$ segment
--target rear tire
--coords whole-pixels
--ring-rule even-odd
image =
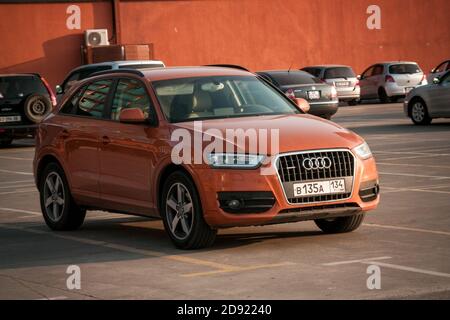
[[[38,94],[31,94],[26,100],[24,104],[24,112],[26,116],[31,122],[36,123],[40,123],[44,118],[44,117],[50,113],[52,109],[52,105],[50,99],[42,95]]]
[[[331,114],[324,114],[326,115],[321,115],[321,118],[328,120],[331,120],[332,116]]]
[[[356,215],[344,217],[340,217],[333,219],[319,219],[315,220],[316,225],[320,228],[323,232],[331,234],[336,233],[344,233],[353,231],[357,229],[362,223],[364,219],[365,215],[362,213]]]
[[[197,249],[211,246],[215,241],[217,230],[211,228],[204,219],[203,212],[199,196],[196,187],[188,175],[180,171],[176,171],[168,177],[162,189],[161,202],[160,210],[165,229],[175,246],[181,249]]]
[[[431,123],[433,118],[429,117],[429,116],[427,107],[424,101],[420,99],[416,99],[410,102],[410,117],[414,124],[419,125],[427,125]]]
[[[6,138],[8,139],[4,139],[0,140],[0,147],[9,147],[12,143],[13,139],[11,138]]]
[[[351,100],[347,102],[349,106],[354,106],[358,105],[359,101],[356,99],[352,100]]]
[[[380,102],[384,104],[389,103],[389,97],[388,97],[386,92],[384,88],[379,88],[378,93],[378,97],[380,101]]]
[[[86,210],[79,207],[74,201],[71,195],[66,177],[61,167],[56,163],[50,163],[45,168],[39,183],[41,209],[45,222],[50,229],[59,231],[66,230],[73,230],[77,229],[83,224],[86,214]]]

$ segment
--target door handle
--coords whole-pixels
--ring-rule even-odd
[[[103,136],[102,139],[101,138],[103,144],[105,144],[105,145],[110,143],[111,141],[109,137],[107,136]]]

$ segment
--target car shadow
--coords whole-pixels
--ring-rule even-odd
[[[87,220],[81,229],[74,231],[57,232],[49,230],[44,224],[17,223],[5,224],[0,225],[0,232],[3,240],[0,249],[0,256],[6,258],[0,260],[0,269],[23,268],[43,266],[80,264],[155,258],[177,255],[189,255],[193,253],[209,252],[251,245],[273,239],[298,238],[298,244],[301,245],[301,239],[325,234],[320,231],[288,231],[246,232],[227,234],[219,234],[213,247],[197,250],[181,250],[174,247],[164,229],[161,221],[147,218],[126,216],[122,218]]]

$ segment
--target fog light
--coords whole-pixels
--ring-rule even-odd
[[[231,209],[237,209],[241,207],[241,202],[239,200],[235,199],[231,200],[227,202],[227,206]]]

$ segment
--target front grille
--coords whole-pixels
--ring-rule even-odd
[[[288,200],[292,204],[332,201],[345,199],[351,197],[351,190],[353,186],[353,181],[355,162],[354,158],[350,151],[345,150],[331,151],[311,151],[285,155],[281,155],[278,160],[277,165],[278,174]],[[286,188],[287,186],[291,187],[293,183],[298,183],[333,179],[336,178],[345,178],[349,182],[348,192],[344,193],[299,197],[295,197]],[[322,158],[327,156],[331,161],[331,166],[328,168],[314,169],[306,170],[303,166],[303,161],[308,158]]]

